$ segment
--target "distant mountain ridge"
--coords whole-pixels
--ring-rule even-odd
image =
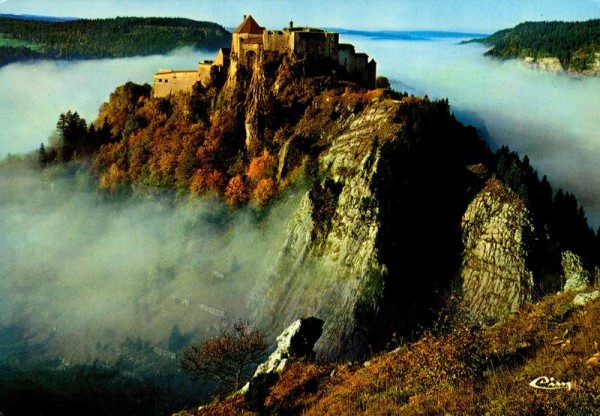
[[[413,40],[430,40],[436,38],[479,38],[488,37],[489,34],[474,33],[468,32],[443,31],[433,30],[409,30],[405,31],[401,30],[357,30],[341,28],[328,28],[343,35],[350,35],[361,36],[379,40]]]
[[[51,16],[33,15],[25,14],[21,15],[13,14],[0,14],[0,18],[8,18],[26,20],[35,20],[49,22],[62,22],[80,20],[82,19],[78,17],[61,17]]]

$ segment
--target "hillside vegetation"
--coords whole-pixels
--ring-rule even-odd
[[[582,307],[573,305],[575,294],[571,292],[549,296],[538,304],[526,306],[502,323],[492,327],[474,328],[464,324],[455,314],[442,315],[438,326],[415,343],[396,345],[393,351],[377,355],[367,362],[337,364],[329,363],[297,362],[288,366],[277,383],[268,393],[263,414],[282,415],[298,414],[307,415],[450,415],[600,415],[600,368],[598,364],[600,331],[600,298]],[[178,415],[257,415],[247,406],[242,394],[197,410],[182,413]],[[571,383],[571,389],[541,390],[528,385],[540,376],[553,377],[557,382]]]
[[[584,210],[574,195],[561,189],[553,189],[545,176],[541,177],[532,167],[527,156],[523,157],[503,146],[493,155],[470,129],[460,125],[451,115],[447,100],[431,101],[383,89],[365,91],[346,81],[326,76],[298,78],[301,68],[286,61],[276,74],[283,86],[276,96],[272,96],[263,110],[270,117],[261,114],[262,132],[259,151],[249,152],[245,141],[245,110],[252,95],[243,89],[225,101],[222,80],[216,80],[208,89],[197,84],[192,94],[180,94],[167,98],[152,98],[150,86],[128,83],[117,88],[102,107],[96,121],[88,127],[78,114],[69,112],[60,116],[57,125],[62,141],[40,149],[40,162],[44,165],[76,159],[89,161],[93,166],[101,192],[113,197],[134,193],[150,195],[173,196],[214,194],[223,197],[232,208],[250,203],[260,207],[267,206],[288,186],[304,178],[311,182],[318,180],[316,157],[327,144],[322,138],[324,132],[339,128],[338,122],[356,117],[375,105],[387,106],[404,126],[401,136],[407,140],[429,143],[418,158],[414,152],[402,167],[409,172],[426,167],[440,147],[449,147],[435,164],[449,176],[451,171],[445,164],[461,157],[462,147],[450,146],[454,137],[467,136],[466,152],[472,160],[483,161],[489,174],[494,174],[515,191],[531,211],[534,228],[531,244],[530,266],[539,279],[536,283],[541,294],[560,289],[560,253],[565,250],[576,251],[589,264],[597,264],[600,242],[588,225]],[[319,201],[320,210],[314,214],[318,225],[314,237],[326,230],[331,219],[328,206],[333,191],[316,186],[311,196]],[[428,190],[426,169],[422,176],[412,173],[415,188]],[[418,217],[418,212],[397,213],[393,218]],[[403,103],[395,111],[391,107],[397,101]],[[423,230],[418,224],[414,239]],[[453,129],[452,138],[443,136]],[[435,145],[438,136],[446,138]],[[432,216],[437,209],[432,201]],[[341,175],[354,173],[340,170]]]
[[[21,60],[41,58],[62,59],[74,59],[109,58],[166,53],[177,48],[187,46],[197,48],[216,48],[229,45],[230,34],[221,26],[215,23],[179,18],[152,18],[122,17],[107,19],[80,20],[56,22],[18,19],[5,17],[0,19],[0,65]]]
[[[561,21],[541,22],[528,22],[522,23],[512,28],[499,31],[486,38],[473,40],[477,42],[481,42],[492,47],[486,54],[492,56],[504,59],[511,58],[531,58],[535,59],[546,58],[558,58],[562,67],[574,72],[583,72],[594,69],[600,50],[600,19],[595,19],[582,22],[565,22]]]
[[[386,285],[387,292],[382,295],[376,281],[369,287],[357,316],[371,329],[371,348],[380,349],[391,334],[401,328],[405,335],[416,331],[415,320],[422,324],[434,318],[431,292],[447,289],[459,265],[462,251],[460,221],[468,203],[484,182],[464,166],[482,162],[483,176],[494,174],[515,191],[531,211],[535,231],[526,237],[529,250],[528,267],[534,272],[537,294],[551,293],[561,288],[561,252],[571,250],[580,254],[587,265],[598,264],[598,238],[588,225],[583,209],[573,194],[552,188],[545,177],[540,178],[527,159],[503,147],[494,155],[478,137],[475,130],[461,125],[452,115],[447,101],[413,97],[386,89],[366,90],[340,76],[332,76],[322,72],[307,77],[303,65],[286,57],[267,60],[258,78],[240,68],[230,82],[217,75],[207,88],[198,83],[191,94],[177,94],[167,98],[152,97],[150,86],[129,83],[117,88],[101,109],[98,119],[89,127],[75,112],[61,115],[57,126],[61,140],[39,150],[42,166],[73,160],[87,160],[92,166],[101,192],[109,198],[138,194],[171,198],[193,195],[215,195],[223,199],[233,208],[249,204],[260,209],[267,207],[291,184],[301,181],[310,185],[309,197],[316,208],[310,215],[310,238],[316,248],[331,234],[336,234],[335,224],[342,183],[360,172],[355,166],[336,166],[325,172],[323,167],[330,163],[318,160],[333,146],[332,141],[345,136],[348,127],[364,121],[367,139],[358,138],[347,160],[361,160],[357,155],[368,152],[374,146],[396,163],[382,166],[370,189],[376,189],[379,200],[390,201],[381,211],[385,230],[378,234],[379,255],[389,260],[387,270],[398,275],[427,263],[432,252],[430,235],[437,235],[439,261],[431,267],[435,278],[418,280],[395,279]],[[385,307],[393,309],[411,303],[397,298],[403,294],[414,300],[422,295],[411,314],[391,313],[404,317],[402,322],[373,317],[369,311],[369,299],[390,295]],[[404,205],[405,198],[421,201],[419,205]],[[373,114],[390,120],[371,123]],[[439,199],[448,201],[442,214],[439,210]],[[291,312],[282,303],[279,315]],[[259,92],[265,85],[272,89],[269,94]],[[259,93],[263,99],[258,105],[252,102]],[[248,136],[249,126],[257,128],[257,133]],[[261,80],[261,84],[251,85],[253,78]],[[398,254],[399,245],[408,254]]]
[[[518,229],[507,222],[492,229],[494,241],[508,234],[520,237],[506,242],[522,244],[538,290],[532,300],[561,288],[561,253],[568,248],[583,256],[587,267],[597,264],[597,239],[575,197],[561,190],[554,192],[545,177],[540,178],[528,161],[505,147],[493,154],[474,129],[458,123],[447,101],[413,97],[384,88],[366,91],[332,65],[265,53],[251,69],[232,64],[227,74],[215,71],[206,87],[198,82],[191,93],[178,93],[165,98],[153,97],[150,86],[128,83],[116,89],[91,127],[75,113],[61,114],[57,126],[58,140],[38,152],[41,167],[74,161],[90,164],[101,194],[111,199],[140,194],[173,200],[209,194],[223,199],[233,208],[250,204],[258,214],[277,200],[292,183],[301,182],[307,190],[289,222],[286,239],[272,273],[253,294],[255,319],[271,336],[287,321],[311,314],[324,320],[323,334],[315,351],[322,364],[298,363],[289,368],[263,404],[270,414],[482,414],[565,414],[567,408],[578,414],[598,404],[596,368],[584,363],[596,353],[598,303],[591,304],[588,314],[571,306],[571,295],[552,296],[537,306],[528,305],[492,329],[462,318],[453,285],[461,266],[463,213],[488,180],[511,187],[509,205],[521,204],[532,210],[533,231]],[[527,382],[546,374],[584,387],[556,393],[559,400],[544,400],[544,392],[530,391]],[[211,414],[237,414],[248,410],[240,396],[208,410]],[[376,356],[368,366],[332,364],[332,359],[358,359],[397,347],[393,353]],[[446,313],[440,308],[453,293]]]

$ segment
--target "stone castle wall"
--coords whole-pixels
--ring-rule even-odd
[[[263,46],[266,51],[274,51],[283,54],[288,52],[292,47],[290,40],[290,32],[286,30],[276,31],[269,30],[263,33]]]
[[[199,63],[197,71],[198,71],[198,79],[203,85],[207,85],[210,81],[211,71],[214,65],[215,64],[211,61],[209,62]]]
[[[369,61],[368,55],[364,53],[356,53],[353,45],[347,44],[340,44],[338,47],[338,52],[337,57],[339,65],[344,68],[347,72],[349,74],[369,88],[375,88],[376,70],[376,64],[374,60]]]
[[[194,84],[200,80],[200,73],[196,70],[183,70],[179,71],[175,70],[161,70],[156,74],[154,75],[153,84],[153,97],[166,97],[180,91],[191,91]]]
[[[291,32],[291,52],[299,56],[313,57],[311,58],[322,57],[337,60],[338,54],[339,34],[334,32],[312,31],[295,31]]]

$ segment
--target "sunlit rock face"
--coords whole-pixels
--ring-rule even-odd
[[[585,269],[583,262],[580,256],[568,250],[561,253],[561,263],[563,270],[563,275],[565,280],[564,291],[577,291],[585,289],[589,285],[590,277],[589,271]]]
[[[462,223],[463,231],[464,253],[461,273],[463,297],[463,306],[470,317],[477,321],[494,321],[506,316],[531,299],[533,283],[533,276],[526,264],[527,253],[526,240],[532,229],[527,208],[521,199],[498,180],[490,179],[483,190],[475,197],[464,214]]]
[[[554,57],[548,57],[536,59],[532,57],[526,57],[525,60],[526,64],[533,68],[538,69],[544,70],[552,72],[562,72],[563,68],[558,58]]]
[[[343,88],[311,99],[311,104],[289,132],[279,154],[279,176],[283,175],[300,158],[306,158],[307,190],[287,227],[287,236],[271,272],[253,293],[254,318],[274,336],[300,316],[319,316],[324,320],[323,334],[315,346],[318,358],[353,359],[385,347],[394,333],[411,336],[433,319],[444,290],[448,288],[460,265],[460,219],[472,195],[469,190],[473,174],[467,171],[467,155],[481,154],[472,140],[479,142],[474,132],[457,123],[449,113],[446,104],[417,99],[390,99],[371,92]],[[247,130],[254,130],[252,137],[261,137],[260,111],[246,118]],[[285,70],[279,69],[269,89],[276,97]],[[267,98],[255,108],[267,109]]]
[[[320,355],[334,355],[341,351],[354,351],[366,344],[362,331],[356,320],[356,310],[361,302],[375,305],[380,294],[382,281],[386,268],[378,258],[377,239],[379,228],[379,204],[372,186],[380,163],[380,153],[376,137],[392,141],[390,125],[394,111],[387,103],[373,106],[360,115],[339,123],[342,133],[335,136],[330,147],[318,157],[318,167],[324,178],[307,192],[288,227],[288,234],[276,266],[266,285],[266,298],[261,301],[259,319],[273,328],[292,321],[296,316],[311,315],[326,317],[322,336],[316,346]]]

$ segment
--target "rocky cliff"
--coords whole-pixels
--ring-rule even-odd
[[[371,106],[361,114],[343,121],[344,131],[331,138],[331,144],[317,158],[319,179],[306,193],[289,227],[288,236],[272,275],[264,286],[266,293],[259,292],[258,319],[276,329],[299,316],[313,315],[325,318],[324,334],[319,343],[318,352],[328,355],[338,355],[339,349],[353,351],[364,345],[364,328],[360,328],[355,317],[357,309],[361,304],[376,308],[387,266],[380,261],[377,242],[380,225],[379,213],[380,205],[373,189],[373,183],[380,167],[381,153],[379,145],[394,139],[394,130],[399,127],[393,124],[393,116],[398,103],[382,102]]]
[[[513,192],[497,179],[490,179],[469,205],[463,217],[463,232],[464,252],[461,271],[463,298],[463,305],[468,315],[476,321],[493,321],[505,317],[516,310],[532,298],[533,276],[527,265],[528,250],[527,243],[533,232],[530,215],[523,201]]]
[[[532,283],[527,263],[530,252],[525,240],[529,226],[526,205],[496,180],[485,186],[486,165],[494,171],[495,158],[473,128],[463,126],[452,116],[448,102],[407,96],[387,89],[367,90],[340,75],[336,64],[306,62],[289,55],[261,53],[249,68],[233,60],[226,74],[216,74],[208,87],[197,84],[191,95],[179,94],[166,99],[153,97],[143,88],[127,85],[116,90],[94,127],[107,136],[94,161],[102,189],[117,194],[129,182],[136,191],[164,194],[168,192],[221,195],[233,208],[250,203],[260,212],[291,186],[302,195],[288,227],[285,241],[269,275],[259,276],[250,305],[256,320],[274,336],[300,317],[313,316],[324,320],[323,335],[314,348],[320,358],[359,357],[384,348],[392,337],[413,339],[434,320],[462,272],[466,306],[477,320],[503,316],[529,299]],[[524,171],[514,159],[509,177],[518,180]],[[530,189],[518,182],[510,185],[535,197],[535,189]]]
[[[279,172],[286,172],[303,151],[307,160],[308,188],[288,227],[288,235],[273,271],[254,293],[255,318],[276,334],[300,316],[316,316],[324,319],[323,334],[315,348],[321,358],[355,357],[383,347],[394,332],[407,337],[421,325],[431,320],[460,264],[460,218],[478,180],[465,168],[468,162],[485,158],[486,152],[473,130],[460,125],[450,114],[447,103],[404,97],[387,97],[380,92],[346,90],[340,95],[330,90],[313,99],[279,151]],[[247,144],[260,143],[261,109],[268,107],[256,97],[279,96],[283,83],[281,71],[274,83],[253,81],[265,77],[260,67],[254,67],[251,85],[259,86],[246,115]],[[439,259],[433,265],[427,259],[433,255]],[[271,89],[265,93],[265,85]]]
[[[536,59],[532,57],[526,57],[523,61],[530,67],[536,69],[540,69],[545,70],[551,72],[562,72],[563,68],[561,64],[559,59],[555,57],[547,57]]]
[[[564,283],[563,291],[579,291],[585,289],[590,283],[590,277],[591,273],[585,268],[581,257],[571,251],[567,250],[561,254],[561,263],[563,271]]]

